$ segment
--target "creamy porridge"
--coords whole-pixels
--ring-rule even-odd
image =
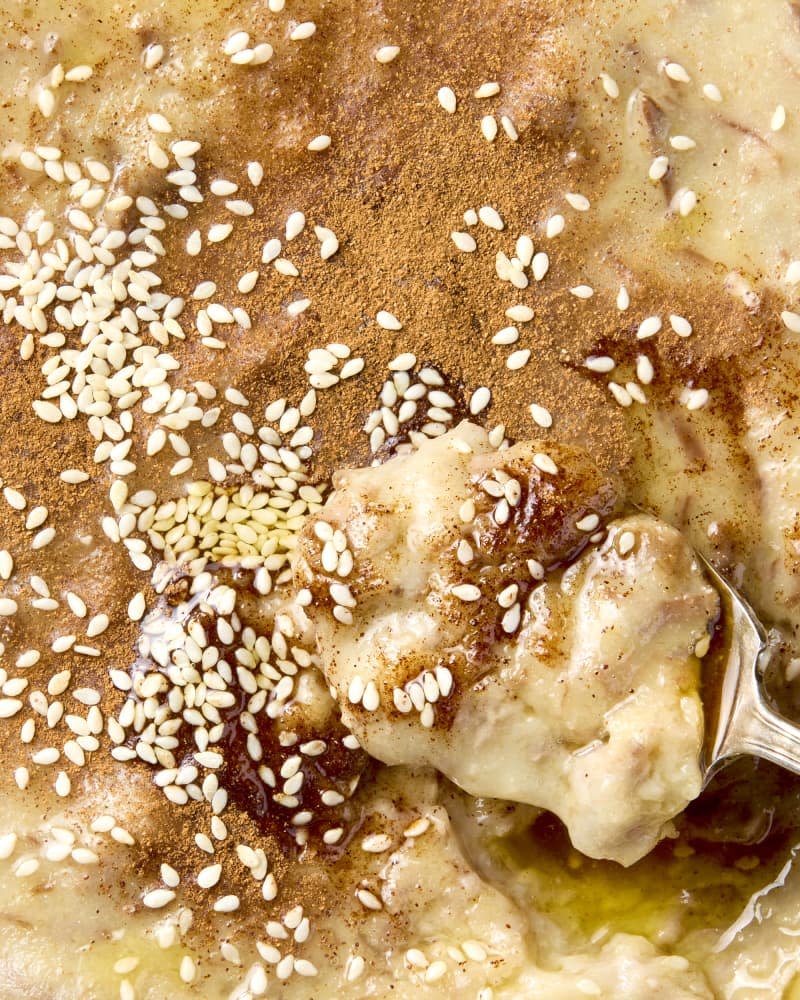
[[[800,886],[795,866],[800,784],[763,763],[738,761],[701,794],[702,674],[718,604],[693,552],[698,549],[739,586],[769,626],[776,653],[770,693],[799,718],[797,338],[800,14],[787,0],[555,3],[550,0],[445,0],[61,3],[4,5],[0,84],[0,381],[0,998],[142,998],[577,997],[753,1000],[800,997]]]

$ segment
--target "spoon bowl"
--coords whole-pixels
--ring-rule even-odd
[[[762,684],[771,654],[765,629],[748,603],[699,552],[698,557],[720,597],[721,611],[715,645],[703,662],[703,699],[706,729],[702,761],[705,788],[719,768],[738,756],[749,755],[766,759],[800,776],[800,729],[780,714],[770,703]]]

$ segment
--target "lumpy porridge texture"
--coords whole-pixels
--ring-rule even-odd
[[[528,441],[497,453],[475,425],[463,425],[380,467],[336,474],[336,490],[317,519],[311,519],[301,542],[297,573],[313,598],[308,605],[326,678],[336,686],[345,722],[368,753],[389,764],[431,764],[474,796],[500,798],[546,808],[565,821],[573,845],[587,855],[629,864],[642,858],[671,827],[670,822],[699,792],[703,724],[696,647],[707,644],[719,603],[678,531],[642,514],[609,521],[603,543],[586,545],[602,515],[611,515],[618,500],[613,488],[577,450]],[[322,565],[328,537],[338,530],[348,537],[355,583],[347,587]]]
[[[326,997],[771,998],[798,996],[798,783],[763,764],[742,761],[698,797],[703,657],[717,604],[692,554],[697,549],[737,583],[773,631],[772,696],[797,715],[797,341],[798,13],[792,2],[613,2],[386,0],[372,4],[308,1],[11,3],[2,10],[0,125],[0,998]]]

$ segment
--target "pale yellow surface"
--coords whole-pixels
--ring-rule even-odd
[[[614,252],[587,260],[586,279],[609,289],[624,281],[636,300],[637,240],[663,248],[664,270],[680,278],[698,268],[755,306],[762,289],[776,289],[790,304],[796,292],[784,282],[786,267],[797,251],[800,108],[799,33],[792,5],[781,1],[640,2],[596,4],[594,14],[553,34],[554,53],[586,52],[574,88],[587,132],[621,164],[598,210],[604,227],[597,248]],[[511,832],[497,817],[468,820],[456,839],[430,776],[397,772],[385,790],[385,810],[395,833],[419,811],[431,814],[434,831],[415,846],[403,843],[385,862],[386,909],[359,938],[336,912],[330,918],[343,962],[315,983],[315,997],[476,997],[489,985],[497,999],[573,1000],[588,979],[607,1000],[673,1000],[692,997],[751,1000],[799,997],[800,876],[791,861],[757,907],[746,911],[730,933],[716,924],[684,935],[665,919],[653,929],[650,899],[631,896],[628,918],[637,923],[633,933],[617,936],[613,918],[595,939],[566,931],[537,901],[546,895],[546,864],[539,858],[516,859],[513,878],[499,877],[486,853],[478,876],[462,854],[477,829],[488,843]],[[25,46],[5,47],[1,64],[0,155],[13,159],[22,143],[59,141],[77,158],[88,153],[127,167],[119,182],[135,183],[143,170],[143,108],[158,104],[182,136],[214,129],[225,108],[225,81],[209,81],[194,71],[217,59],[235,5],[204,2],[172,4],[138,0],[134,15],[129,5],[10,1],[0,17],[7,38],[20,21],[30,27]],[[20,837],[13,860],[43,855],[55,827],[64,826],[103,857],[103,871],[114,870],[113,888],[98,897],[98,870],[44,861],[36,877],[17,880],[8,861],[0,861],[0,999],[5,1000],[103,1000],[119,994],[116,960],[135,954],[142,962],[130,977],[140,998],[224,998],[243,983],[257,955],[250,941],[239,941],[244,966],[232,967],[187,930],[178,945],[161,950],[153,939],[159,916],[140,910],[137,872],[128,870],[126,850],[86,830],[85,817],[108,811],[109,789],[99,786],[87,802],[58,803],[42,815],[21,792],[0,799],[0,835],[14,828]],[[655,450],[642,456],[641,502],[648,502],[702,549],[719,521],[746,519],[753,559],[735,569],[761,611],[796,631],[799,452],[795,417],[768,395],[749,404],[745,441],[729,443],[707,413],[643,414],[640,428]],[[638,91],[644,88],[661,104],[671,133],[694,137],[698,151],[670,152],[677,183],[697,190],[700,206],[678,229],[662,230],[666,208],[662,189],[641,183],[655,152],[643,129]],[[58,25],[64,65],[107,62],[101,85],[65,85],[59,96],[81,93],[69,109],[68,127],[43,124],[33,109],[37,87],[54,62],[42,47],[51,25]],[[438,985],[403,967],[403,949],[420,946],[432,960],[469,937],[489,942],[498,961],[494,969],[468,963]],[[174,36],[168,72],[146,78],[141,72],[141,28]],[[7,214],[22,215],[35,202],[58,214],[64,210],[45,183],[28,200],[13,188],[4,192]],[[370,959],[362,982],[348,985],[343,972],[347,950],[357,943]],[[176,972],[183,954],[197,956],[204,979],[195,987],[182,986]],[[790,342],[774,376],[776,388],[796,376],[797,350]],[[684,65],[692,84],[669,83],[655,68],[664,57]],[[708,465],[687,472],[686,434],[707,448]],[[309,986],[296,978],[269,996],[308,998]],[[597,907],[615,896],[627,902],[628,884],[609,878]],[[602,69],[617,80],[622,95],[614,102],[605,96],[597,76]],[[588,45],[596,32],[617,40],[619,59],[606,61],[607,48]],[[135,833],[148,822],[123,798],[124,817]],[[788,109],[785,128],[772,134],[769,122],[779,102]],[[707,81],[721,88],[723,105],[710,104],[699,89]],[[417,803],[394,810],[392,800],[413,786]],[[554,908],[569,916],[576,908],[568,892]],[[740,475],[748,455],[753,461],[747,480]],[[307,123],[289,123],[288,130],[307,131]],[[685,255],[688,245],[709,263]],[[619,227],[622,206],[632,222]],[[41,790],[53,777],[36,774]],[[247,4],[234,10],[246,22]]]

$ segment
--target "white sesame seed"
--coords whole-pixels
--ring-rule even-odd
[[[88,481],[90,475],[81,470],[75,469],[68,469],[62,471],[58,477],[64,482],[71,485],[78,485]]]
[[[449,86],[442,86],[437,93],[437,98],[442,108],[447,112],[451,114],[456,111],[457,101],[454,91]]]
[[[30,170],[34,171],[41,172],[43,168],[42,160],[33,152],[25,150],[20,154],[19,159],[21,165]]]
[[[437,981],[443,977],[447,972],[447,966],[445,962],[441,960],[437,960],[429,965],[424,974],[425,983],[432,983]]]
[[[677,202],[679,214],[683,217],[688,216],[693,211],[697,204],[697,196],[695,192],[689,189],[681,189],[678,193],[677,198]]]
[[[542,580],[545,574],[545,569],[542,563],[535,559],[527,559],[527,567],[532,579],[537,580]]]
[[[800,260],[794,260],[788,265],[785,277],[785,281],[790,284],[797,284],[800,280]]]
[[[356,897],[366,909],[373,910],[378,910],[382,909],[382,904],[376,895],[367,889],[361,888],[356,891]]]
[[[605,92],[610,98],[615,99],[619,97],[620,91],[617,83],[607,72],[600,72],[600,79]]]
[[[23,707],[23,702],[12,698],[0,698],[0,719],[7,719],[12,717],[18,713]]]
[[[180,979],[189,985],[195,981],[197,972],[194,960],[188,955],[184,955],[181,960],[179,971]]]
[[[220,243],[227,239],[233,229],[232,223],[219,223],[211,226],[208,231],[207,236],[208,241],[212,243]]]
[[[247,165],[247,175],[250,182],[253,186],[259,186],[263,180],[264,172],[263,167],[259,161],[250,161]]]
[[[571,192],[567,192],[564,196],[566,201],[574,210],[584,212],[589,210],[590,206],[590,202],[588,198],[582,194]]]
[[[509,345],[517,342],[519,338],[519,332],[515,326],[510,326],[502,329],[493,335],[491,342],[497,345]]]
[[[145,598],[143,593],[139,591],[131,599],[128,605],[127,613],[130,620],[136,622],[140,621],[143,616],[146,609],[145,602]]]
[[[376,711],[380,704],[380,699],[378,690],[374,682],[371,679],[367,684],[364,691],[361,702],[364,709],[370,712]]]
[[[487,408],[491,401],[491,390],[485,386],[481,386],[473,392],[470,398],[469,405],[469,410],[472,415],[477,415]]]
[[[477,99],[486,99],[497,95],[500,91],[500,85],[494,81],[490,81],[482,84],[475,90],[473,96]]]
[[[770,123],[770,129],[774,132],[780,131],[784,126],[786,122],[786,113],[784,105],[778,105],[773,113]]]
[[[690,390],[686,395],[685,400],[686,408],[691,411],[699,409],[706,405],[709,399],[708,389],[702,388]]]
[[[506,587],[498,594],[496,599],[498,604],[501,608],[508,609],[516,600],[518,593],[518,585],[514,583]]]
[[[552,426],[553,419],[549,410],[539,404],[533,403],[528,407],[533,420],[538,426],[546,429]]]
[[[202,248],[202,238],[199,230],[195,230],[187,237],[186,246],[186,251],[189,256],[197,256],[200,252]]]
[[[687,83],[690,82],[690,77],[687,71],[681,64],[674,62],[666,62],[663,67],[664,72],[668,78],[674,81]]]
[[[392,844],[392,838],[385,834],[374,834],[366,836],[362,839],[361,846],[362,850],[368,853],[383,853],[391,848]]]
[[[2,835],[0,835],[0,860],[6,860],[12,856],[17,845],[17,833],[10,832]]]
[[[172,127],[164,115],[157,113],[150,113],[147,118],[147,122],[150,128],[159,133],[167,134],[172,132]]]
[[[215,901],[213,908],[215,912],[222,913],[229,913],[234,912],[239,909],[240,903],[239,897],[235,895],[227,895]]]
[[[330,136],[326,134],[320,134],[314,138],[307,144],[307,150],[317,152],[327,150],[330,146],[332,141]]]
[[[307,21],[299,24],[292,30],[289,36],[290,40],[294,41],[301,40],[305,40],[313,36],[316,31],[316,24],[312,21]]]
[[[650,165],[648,172],[649,179],[655,182],[660,181],[666,174],[669,168],[669,158],[663,154],[655,158]]]
[[[634,402],[635,401],[643,405],[646,405],[648,401],[646,395],[641,387],[635,382],[630,381],[626,383],[625,387]]]
[[[661,330],[662,324],[660,317],[656,316],[649,316],[639,324],[636,335],[638,340],[644,340],[656,335]]]
[[[56,406],[48,401],[42,400],[34,400],[31,407],[39,418],[46,422],[55,424],[61,421],[63,415],[60,409]]]
[[[484,205],[478,211],[478,216],[481,222],[488,227],[498,231],[502,231],[506,227],[498,212],[492,206]]]
[[[248,32],[240,30],[231,34],[226,41],[223,47],[223,53],[228,56],[231,56],[246,49],[250,44],[250,36]]]
[[[209,889],[217,885],[221,877],[222,871],[222,865],[217,863],[203,868],[198,874],[196,880],[198,885],[202,888]]]
[[[532,271],[534,278],[537,282],[542,280],[548,272],[550,263],[548,254],[540,251],[533,256],[532,263]]]
[[[174,900],[176,895],[174,891],[167,889],[159,888],[146,893],[142,898],[142,902],[145,907],[152,909],[159,909],[165,907]]]
[[[14,873],[16,877],[23,878],[32,876],[39,870],[40,864],[39,860],[35,858],[28,858],[19,862],[14,869]]]
[[[793,333],[800,334],[800,314],[789,310],[785,310],[781,312],[781,318],[785,326]]]
[[[677,335],[684,338],[690,336],[692,332],[692,326],[690,322],[682,316],[675,314],[670,314],[669,318],[672,329]]]
[[[500,119],[501,125],[508,138],[513,142],[519,141],[519,132],[510,118],[506,115],[501,115]]]
[[[76,594],[70,591],[66,592],[66,599],[71,611],[79,618],[84,618],[87,613],[87,608],[85,602]]]
[[[644,355],[639,355],[637,359],[637,365],[636,370],[638,379],[643,385],[650,385],[654,376],[654,371],[652,363],[648,357]]]
[[[416,356],[411,352],[398,355],[387,364],[390,371],[399,372],[408,371],[413,368],[416,363]]]
[[[687,151],[696,148],[696,142],[688,136],[682,135],[676,135],[669,138],[670,144],[672,148],[678,151]]]
[[[376,321],[381,328],[396,331],[402,329],[402,324],[395,315],[385,310],[380,310],[376,315]]]
[[[459,584],[451,588],[451,593],[458,599],[464,602],[473,602],[479,600],[481,596],[481,591],[477,586],[466,584]]]
[[[521,349],[511,353],[506,361],[506,367],[510,370],[519,370],[526,366],[531,356],[531,351],[528,349]]]
[[[253,290],[259,278],[259,272],[256,270],[252,270],[242,275],[236,285],[240,293],[247,294]]]
[[[489,142],[494,142],[497,136],[498,130],[497,122],[493,115],[486,115],[482,117],[480,124],[481,131],[485,139]]]
[[[636,538],[635,534],[629,530],[624,530],[618,537],[618,550],[622,556],[629,553],[633,548],[635,546]]]
[[[477,248],[477,244],[475,240],[470,234],[464,232],[454,231],[451,234],[451,238],[458,249],[463,252],[474,252]]]
[[[393,61],[400,54],[400,47],[395,45],[385,45],[378,48],[375,53],[375,58],[378,63],[387,64]]]
[[[553,475],[558,474],[558,467],[551,457],[543,453],[535,453],[533,459],[533,463],[536,468],[543,472]]]
[[[611,380],[608,384],[608,388],[618,404],[625,408],[632,406],[633,400],[626,388]]]
[[[474,226],[478,224],[478,219],[477,212],[473,209],[467,209],[463,214],[463,218],[466,225],[470,226]]]
[[[569,289],[570,293],[577,298],[583,300],[587,300],[593,296],[594,290],[591,286],[584,284],[579,284],[581,285],[574,286]]]
[[[720,103],[722,100],[722,95],[718,87],[712,83],[708,83],[703,86],[703,95],[709,100],[715,103]]]
[[[352,358],[345,362],[340,371],[340,377],[343,379],[347,379],[356,375],[363,371],[365,363],[363,358],[358,357],[356,358]]]
[[[304,213],[300,211],[294,211],[288,216],[285,231],[285,235],[288,242],[302,233],[305,227],[306,221]]]
[[[154,43],[147,46],[143,53],[143,61],[145,69],[150,70],[154,69],[162,62],[165,53],[164,48],[161,44]]]
[[[599,515],[592,513],[585,516],[576,522],[576,528],[582,532],[591,533],[596,530],[599,524]]]
[[[532,239],[528,236],[524,234],[518,237],[515,246],[515,250],[516,256],[524,268],[530,265],[534,254],[534,245]]]
[[[47,118],[51,116],[55,108],[55,98],[53,92],[49,89],[45,87],[40,90],[37,97],[37,102],[39,109],[44,117]]]
[[[546,235],[549,240],[559,235],[564,231],[566,223],[563,215],[557,213],[549,218],[546,225]]]
[[[64,79],[69,82],[84,82],[91,78],[93,74],[93,68],[88,65],[84,64],[73,67],[64,74]]]
[[[189,158],[194,156],[200,150],[201,145],[198,141],[192,140],[178,140],[171,144],[171,151],[176,159]]]
[[[6,617],[10,617],[16,614],[18,609],[18,606],[16,601],[10,598],[0,597],[0,616]]]
[[[36,550],[43,548],[49,544],[55,536],[55,528],[49,527],[41,530],[35,535],[31,543],[31,549]]]
[[[527,322],[533,319],[534,315],[533,309],[528,306],[522,305],[514,305],[505,310],[505,316],[514,322]]]
[[[616,304],[618,310],[625,311],[629,308],[630,302],[630,297],[627,288],[623,285],[621,285],[617,293]]]
[[[506,634],[513,634],[519,626],[521,618],[521,608],[519,603],[515,603],[506,611],[501,620],[501,627]]]
[[[170,161],[168,155],[163,149],[155,140],[151,140],[148,144],[147,148],[148,158],[153,166],[158,169],[165,170],[169,167]]]
[[[273,261],[273,265],[276,271],[284,276],[295,277],[299,276],[299,272],[294,263],[287,259],[282,257],[280,257]]]

